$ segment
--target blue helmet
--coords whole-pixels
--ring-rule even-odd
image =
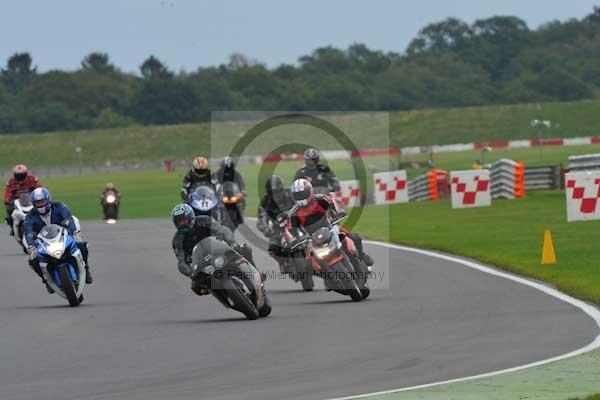
[[[49,213],[51,208],[51,197],[49,191],[45,188],[37,188],[32,192],[31,199],[32,203],[39,213],[39,214],[44,215]]]
[[[180,204],[175,206],[171,213],[171,217],[174,224],[178,231],[182,233],[188,233],[194,225],[195,221],[195,216],[194,211],[190,205],[186,204]]]

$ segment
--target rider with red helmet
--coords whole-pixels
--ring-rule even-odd
[[[317,229],[328,226],[330,218],[334,218],[344,212],[338,206],[331,196],[323,194],[315,194],[312,184],[306,179],[298,179],[293,182],[291,189],[292,196],[296,205],[291,211],[290,223],[292,228],[298,228],[302,227],[307,230],[310,234],[314,233]],[[350,232],[342,227],[340,227],[340,233],[349,237],[355,244],[361,258],[367,266],[372,266],[374,262],[370,256],[364,250],[362,244],[362,238],[358,234]]]
[[[4,202],[7,215],[5,219],[11,230],[9,235],[14,236],[13,227],[13,223],[11,215],[14,209],[14,200],[18,199],[22,193],[30,193],[35,189],[42,186],[37,177],[36,177],[29,173],[28,169],[24,164],[19,164],[13,167],[13,177],[7,181],[4,196]]]

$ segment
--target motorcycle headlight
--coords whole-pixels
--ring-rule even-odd
[[[208,275],[212,275],[215,271],[215,267],[213,265],[209,265],[205,267],[204,266],[203,272]]]
[[[225,262],[224,257],[222,256],[218,256],[213,260],[213,264],[215,268],[219,269],[222,268]]]
[[[64,246],[60,243],[53,243],[49,245],[48,245],[47,249],[49,254],[53,256],[54,258],[59,259],[63,256],[64,252]]]
[[[114,203],[116,199],[114,195],[108,195],[106,199],[107,203]]]
[[[315,255],[319,258],[322,259],[327,258],[330,254],[331,250],[330,250],[329,246],[325,246],[327,247],[323,247],[315,248],[314,251]]]

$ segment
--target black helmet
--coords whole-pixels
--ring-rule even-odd
[[[223,168],[227,168],[231,169],[235,168],[235,163],[233,159],[231,157],[227,156],[225,157],[224,157],[221,163],[221,165]]]
[[[311,168],[315,168],[317,165],[320,159],[318,150],[314,148],[309,148],[305,150],[304,154],[304,158],[306,167]]]
[[[282,178],[280,176],[274,175],[267,179],[265,186],[267,194],[272,197],[278,195],[279,195],[285,190],[284,186],[284,182]]]

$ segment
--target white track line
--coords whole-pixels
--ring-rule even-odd
[[[431,251],[374,241],[364,241],[366,243],[408,252],[416,253],[452,262],[460,264],[480,271],[492,275],[500,277],[531,287],[572,305],[578,308],[590,316],[596,323],[600,330],[600,310],[593,306],[570,296],[546,285],[488,267],[478,263],[451,256],[438,253]],[[587,345],[574,351],[562,355],[528,364],[498,371],[477,375],[415,386],[358,395],[339,398],[329,399],[330,400],[344,400],[357,399],[381,395],[385,395],[455,383],[490,377],[511,372],[514,372],[562,360],[589,352],[596,349],[600,348],[600,333],[593,342]]]

